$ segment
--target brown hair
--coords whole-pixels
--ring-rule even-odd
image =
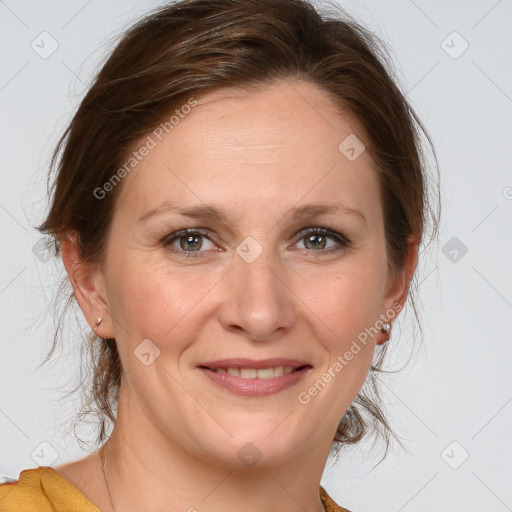
[[[381,185],[389,269],[395,272],[403,268],[409,236],[416,233],[423,242],[429,216],[434,240],[438,227],[438,220],[429,193],[427,161],[422,148],[422,134],[426,137],[438,168],[432,141],[397,85],[385,47],[379,39],[356,22],[339,7],[321,12],[306,0],[183,0],[158,9],[129,28],[100,70],[52,154],[48,181],[58,161],[57,174],[48,193],[53,194],[49,215],[37,229],[50,235],[55,251],[59,252],[60,242],[70,233],[78,234],[81,258],[102,265],[116,198],[123,183],[116,186],[99,201],[94,193],[114,176],[141,137],[151,132],[178,107],[202,94],[229,87],[264,87],[288,79],[307,80],[326,90],[341,111],[348,113],[361,125],[365,144],[373,159]],[[92,369],[92,386],[80,385],[87,398],[80,415],[90,413],[94,406],[100,423],[97,444],[105,439],[107,421],[114,422],[122,370],[114,339],[102,339],[91,333],[87,342]],[[340,422],[332,446],[338,447],[359,441],[371,427],[386,439],[386,452],[391,432],[382,410],[377,383],[386,349],[386,345],[372,366],[366,383]],[[46,361],[53,352],[61,325],[60,321]],[[64,313],[73,301],[72,291],[65,304]],[[419,319],[410,290],[408,296]],[[70,286],[66,276],[63,286]]]

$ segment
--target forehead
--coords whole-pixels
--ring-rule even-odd
[[[343,196],[352,202],[350,206],[362,208],[376,198],[378,184],[369,153],[365,150],[353,161],[339,147],[346,140],[364,140],[364,135],[352,117],[343,113],[324,90],[308,82],[286,82],[253,90],[231,89],[216,91],[197,98],[197,104],[182,114],[169,132],[164,131],[159,140],[153,133],[148,134],[156,144],[123,182],[122,202],[135,215],[162,202],[174,200],[223,204],[228,197],[233,203],[258,208],[265,204],[281,204],[291,206],[304,199],[334,201]]]

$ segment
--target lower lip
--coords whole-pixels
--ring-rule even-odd
[[[250,378],[248,379],[231,375],[227,373],[220,373],[204,368],[199,368],[209,379],[233,393],[239,395],[258,397],[269,396],[291,387],[300,381],[311,368],[310,366],[309,367],[286,374],[268,379]]]

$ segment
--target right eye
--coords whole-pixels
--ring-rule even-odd
[[[183,230],[177,231],[167,235],[163,241],[163,245],[169,249],[172,252],[183,254],[187,257],[200,257],[200,254],[194,254],[204,252],[206,251],[201,251],[205,238],[210,244],[214,245],[208,237],[206,231],[195,229],[185,229]],[[175,244],[179,245],[177,248]]]

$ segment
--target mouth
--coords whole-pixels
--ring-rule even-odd
[[[256,397],[263,397],[275,394],[296,385],[313,368],[311,364],[301,361],[284,358],[275,358],[266,360],[232,359],[226,359],[218,361],[202,363],[196,367],[211,381],[221,388],[235,394]]]
[[[201,365],[199,368],[220,374],[228,374],[235,377],[239,377],[243,379],[259,379],[266,380],[311,368],[311,365],[302,365],[297,367],[289,366],[273,366],[262,368],[232,367],[225,367],[209,368],[211,367]]]

